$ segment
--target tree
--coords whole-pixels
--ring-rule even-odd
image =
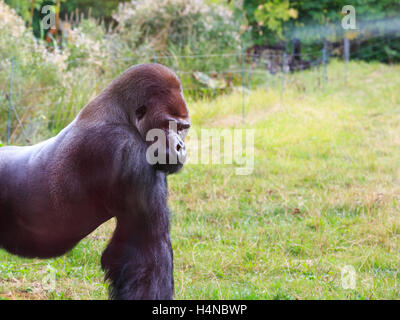
[[[69,0],[62,6],[61,16],[66,13],[70,13],[77,9],[81,12],[88,14],[90,7],[91,9],[91,13],[94,18],[102,18],[106,20],[110,20],[114,11],[118,8],[119,3],[126,2],[130,0],[102,0],[100,5],[98,0]]]
[[[284,39],[283,30],[284,23],[290,19],[297,19],[297,9],[292,8],[289,0],[271,0],[267,1],[263,0],[244,0],[243,6],[254,40],[256,44],[272,44]]]

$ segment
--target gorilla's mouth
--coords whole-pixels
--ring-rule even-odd
[[[183,140],[179,139],[175,140],[171,139],[169,144],[173,148],[167,148],[165,156],[163,160],[165,159],[165,162],[157,162],[155,165],[156,170],[159,170],[169,174],[175,173],[182,169],[187,157],[185,144],[184,144]]]
[[[183,166],[186,161],[187,156],[185,144],[181,136],[177,132],[173,131],[167,131],[159,130],[157,136],[153,140],[154,142],[150,144],[147,150],[146,155],[148,163],[154,166],[155,169],[168,173],[174,173],[180,170]]]
[[[183,165],[184,164],[179,163],[177,164],[155,164],[154,167],[156,170],[164,172],[167,174],[171,174],[176,173],[182,169]]]

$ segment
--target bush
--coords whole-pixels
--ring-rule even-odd
[[[105,32],[102,26],[98,25],[94,19],[88,19],[82,21],[79,26],[71,30],[70,31],[67,39],[64,45],[68,50],[68,62],[69,68],[80,66],[84,61],[86,68],[89,64],[92,67],[98,67],[102,68],[109,55],[108,44],[105,38]]]
[[[48,105],[48,101],[56,101],[60,94],[63,82],[63,78],[60,76],[67,66],[66,61],[66,56],[58,50],[49,53],[43,43],[34,38],[31,32],[25,28],[25,23],[16,13],[1,0],[0,5],[0,100],[1,106],[7,106],[7,108],[0,109],[0,129],[1,133],[5,133],[7,124],[8,113],[8,99],[10,92],[11,65],[13,62],[13,91],[12,97],[14,105],[18,106],[20,112],[23,116],[24,120],[35,121],[36,117],[40,117],[46,110],[41,107]],[[13,113],[13,129],[18,128],[18,124]],[[51,87],[51,91],[47,89]]]
[[[13,78],[12,100],[14,108],[23,124],[26,134],[34,141],[42,139],[55,134],[74,118],[81,108],[99,92],[112,77],[106,74],[108,54],[107,45],[111,44],[106,39],[102,30],[92,21],[83,21],[79,28],[72,30],[71,37],[65,45],[64,49],[57,48],[50,50],[43,41],[34,37],[31,31],[26,28],[24,22],[13,9],[6,5],[0,0],[0,106],[0,140],[5,141],[7,129],[11,74]],[[25,143],[23,132],[17,117],[13,110],[12,114],[11,133],[12,143]],[[10,67],[13,62],[13,73]]]
[[[214,5],[207,5],[201,0],[140,0],[120,4],[118,10],[113,16],[119,23],[119,33],[124,41],[132,48],[144,46],[159,53],[168,53],[170,46],[182,50],[189,46],[193,52],[223,51],[237,49],[240,45],[239,25],[234,21],[231,11],[225,7]]]
[[[232,69],[240,60],[234,56],[209,56],[215,53],[240,53],[240,24],[234,18],[231,9],[215,5],[209,5],[201,0],[138,0],[120,5],[114,16],[120,25],[108,31],[94,19],[83,20],[77,27],[65,31],[62,43],[55,44],[55,48],[49,48],[41,39],[36,39],[26,27],[24,21],[11,9],[0,0],[0,106],[0,140],[6,141],[11,68],[11,61],[15,61],[13,73],[13,88],[12,101],[27,134],[34,142],[55,134],[74,118],[81,108],[87,103],[111,81],[127,68],[133,64],[157,61],[178,71],[185,71],[180,76],[187,94],[194,96],[215,94],[220,91],[207,89],[194,80],[193,72],[202,71],[209,75],[215,72]],[[25,143],[23,133],[17,116],[12,112],[12,143]],[[193,55],[197,57],[181,57]]]

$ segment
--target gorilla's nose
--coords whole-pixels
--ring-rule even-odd
[[[185,162],[186,158],[186,150],[185,145],[182,139],[178,137],[175,147],[175,149],[177,153],[179,162],[183,164]]]
[[[185,149],[185,146],[182,140],[180,139],[179,139],[177,144],[176,147],[176,151],[179,152],[183,149]]]

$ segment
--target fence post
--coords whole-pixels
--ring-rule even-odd
[[[244,45],[242,40],[241,45],[241,64],[242,82],[242,122],[246,121],[245,120],[245,96],[244,79],[245,75],[244,54]]]
[[[281,91],[280,96],[281,104],[281,108],[283,105],[283,98],[285,83],[285,65],[286,55],[286,51],[284,51],[282,55],[282,76]]]
[[[153,55],[153,62],[156,63],[157,63],[157,57],[154,53]]]
[[[327,43],[326,39],[324,39],[323,46],[322,54],[323,70],[323,88],[325,91],[325,88],[327,80]]]
[[[350,42],[349,40],[345,35],[344,40],[344,51],[345,69],[345,82],[347,82],[348,66],[348,64],[350,56]]]
[[[11,144],[10,143],[11,125],[11,112],[13,107],[12,106],[12,95],[13,85],[14,67],[14,57],[12,57],[11,62],[10,84],[9,97],[9,108],[8,113],[7,132],[7,145]]]

